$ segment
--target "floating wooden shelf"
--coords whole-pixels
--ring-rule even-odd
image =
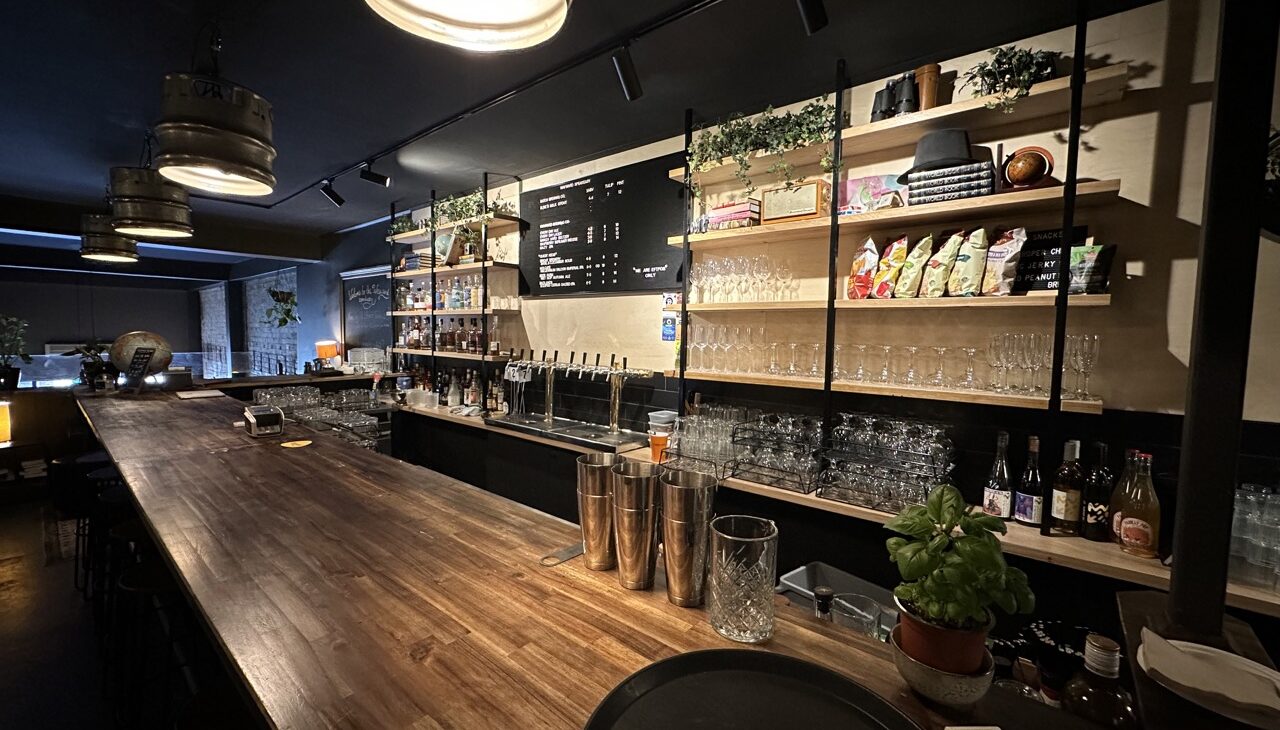
[[[463,264],[436,266],[435,275],[453,275],[458,273],[479,271],[484,268],[491,268],[495,270],[518,270],[520,265],[510,262],[487,261]],[[429,267],[415,270],[394,272],[390,275],[395,279],[410,279],[431,278],[432,272]]]
[[[437,316],[473,316],[502,314],[519,312],[517,310],[488,308],[483,310],[479,309],[447,309],[437,310],[429,309],[407,310],[396,310],[389,314],[394,317],[407,317],[432,315]]]
[[[448,351],[434,351],[430,349],[424,349],[393,347],[392,353],[425,356],[434,356],[442,358],[494,362],[504,362],[510,359],[510,355],[481,355]]]
[[[914,145],[924,133],[945,128],[966,128],[975,143],[992,140],[995,130],[1001,126],[1068,112],[1070,108],[1070,77],[1061,77],[1032,86],[1027,97],[1019,100],[1010,114],[984,107],[996,97],[970,98],[928,110],[847,128],[841,132],[844,159]],[[1127,86],[1128,65],[1121,63],[1089,71],[1086,76],[1082,102],[1085,108],[1115,102],[1122,98]],[[695,174],[697,182],[704,186],[735,180],[736,163],[725,158],[718,164]],[[819,164],[827,146],[819,144],[785,153],[788,163],[798,168]],[[752,170],[764,171],[777,159],[778,155],[758,153],[750,159]],[[683,181],[684,168],[669,170],[670,179]]]
[[[1055,305],[1055,295],[1017,295],[1006,296],[952,297],[888,299],[838,300],[835,305],[837,309],[892,309],[915,308],[931,309],[936,308],[1043,308],[1052,309]],[[1111,294],[1093,294],[1091,295],[1072,295],[1068,297],[1069,306],[1075,307],[1088,306],[1109,306],[1111,302]]]
[[[1018,295],[1013,296],[914,298],[894,299],[837,300],[835,304],[836,309],[872,309],[1001,308],[1054,308],[1056,297],[1049,295]],[[812,300],[804,301],[706,303],[687,304],[687,311],[693,313],[705,313],[709,312],[826,310],[826,301]],[[1111,294],[1093,294],[1089,295],[1070,295],[1068,304],[1073,307],[1087,307],[1110,306]],[[665,311],[680,311],[680,305],[664,306]]]
[[[494,214],[490,216],[479,216],[445,224],[438,227],[436,231],[448,231],[459,226],[476,226],[488,220],[487,230],[489,234],[501,235],[511,229],[519,227],[524,221],[518,217],[505,214]],[[420,229],[393,234],[386,239],[391,243],[413,244],[430,242],[431,236],[429,229]]]
[[[959,389],[915,387],[899,385],[846,381],[833,382],[832,391],[897,397],[1044,410],[1048,408],[1048,398],[1013,394],[999,393],[982,390],[965,390]],[[1090,414],[1102,414],[1103,406],[1101,401],[1062,400],[1062,411]]]
[[[842,235],[906,228],[929,224],[950,224],[963,221],[1054,210],[1062,205],[1064,187],[1056,186],[996,194],[975,198],[888,209],[839,217],[838,224]],[[756,244],[808,241],[826,243],[830,228],[829,218],[766,225],[689,235],[691,251],[702,251]],[[1077,185],[1076,207],[1103,205],[1116,201],[1120,188],[1120,179],[1082,182]],[[667,238],[669,246],[684,247],[684,236],[672,236]]]
[[[824,384],[822,378],[813,378],[789,376],[778,376],[763,374],[747,374],[725,373],[686,370],[685,377],[690,380],[695,380],[758,385],[815,390],[822,390]],[[678,376],[678,372],[668,374]]]

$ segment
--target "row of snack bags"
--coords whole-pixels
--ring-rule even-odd
[[[873,238],[865,240],[853,261],[847,284],[848,299],[936,297],[949,296],[1007,295],[1011,293],[1021,251],[1027,237],[1024,227],[1005,230],[989,247],[985,228],[978,228],[967,233],[957,230],[935,253],[933,234],[926,235],[910,247],[908,237],[904,235],[891,242],[881,253]]]

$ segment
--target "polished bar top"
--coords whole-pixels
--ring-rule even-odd
[[[651,592],[626,591],[618,585],[615,572],[591,572],[577,558],[554,568],[539,567],[538,558],[581,539],[577,527],[441,475],[289,424],[283,438],[254,439],[232,426],[244,405],[229,398],[180,401],[167,393],[138,396],[84,396],[78,400],[98,437],[116,461],[160,547],[270,724],[279,728],[581,727],[597,704],[620,680],[656,660],[690,650],[740,646],[715,635],[703,610],[670,605],[661,587]],[[780,612],[775,638],[763,648],[809,659],[846,674],[898,705],[926,728],[946,724],[909,693],[892,664],[887,647],[784,607]],[[308,448],[281,448],[290,437],[314,439]]]

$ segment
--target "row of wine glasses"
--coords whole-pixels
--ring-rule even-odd
[[[1018,333],[1006,332],[991,335],[986,352],[986,359],[991,372],[989,387],[992,391],[1045,397],[1049,392],[1048,383],[1042,383],[1041,372],[1050,373],[1053,362],[1053,338],[1051,333]],[[1075,387],[1068,387],[1064,377],[1062,396],[1079,400],[1099,400],[1089,390],[1089,379],[1097,364],[1100,353],[1101,336],[1097,334],[1067,335],[1064,345],[1063,371],[1070,370],[1075,376]]]
[[[708,257],[691,265],[689,272],[689,287],[690,303],[713,303],[776,301],[796,299],[798,295],[799,282],[787,261],[775,261],[767,255],[716,258]]]
[[[688,369],[693,371],[732,374],[762,374],[822,378],[825,366],[822,343],[812,342],[789,342],[767,341],[765,327],[696,324],[693,328],[693,335],[688,349],[689,357]]]

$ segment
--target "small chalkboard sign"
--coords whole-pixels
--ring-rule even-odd
[[[1015,294],[1042,291],[1056,291],[1059,279],[1059,260],[1061,251],[1062,229],[1053,229],[1028,232],[1026,241],[1022,248],[1012,290]],[[1087,226],[1078,226],[1074,228],[1073,246],[1083,245],[1089,236]]]
[[[132,358],[126,373],[125,388],[133,388],[135,393],[141,393],[149,365],[157,349],[153,347],[136,347],[133,352]]]

